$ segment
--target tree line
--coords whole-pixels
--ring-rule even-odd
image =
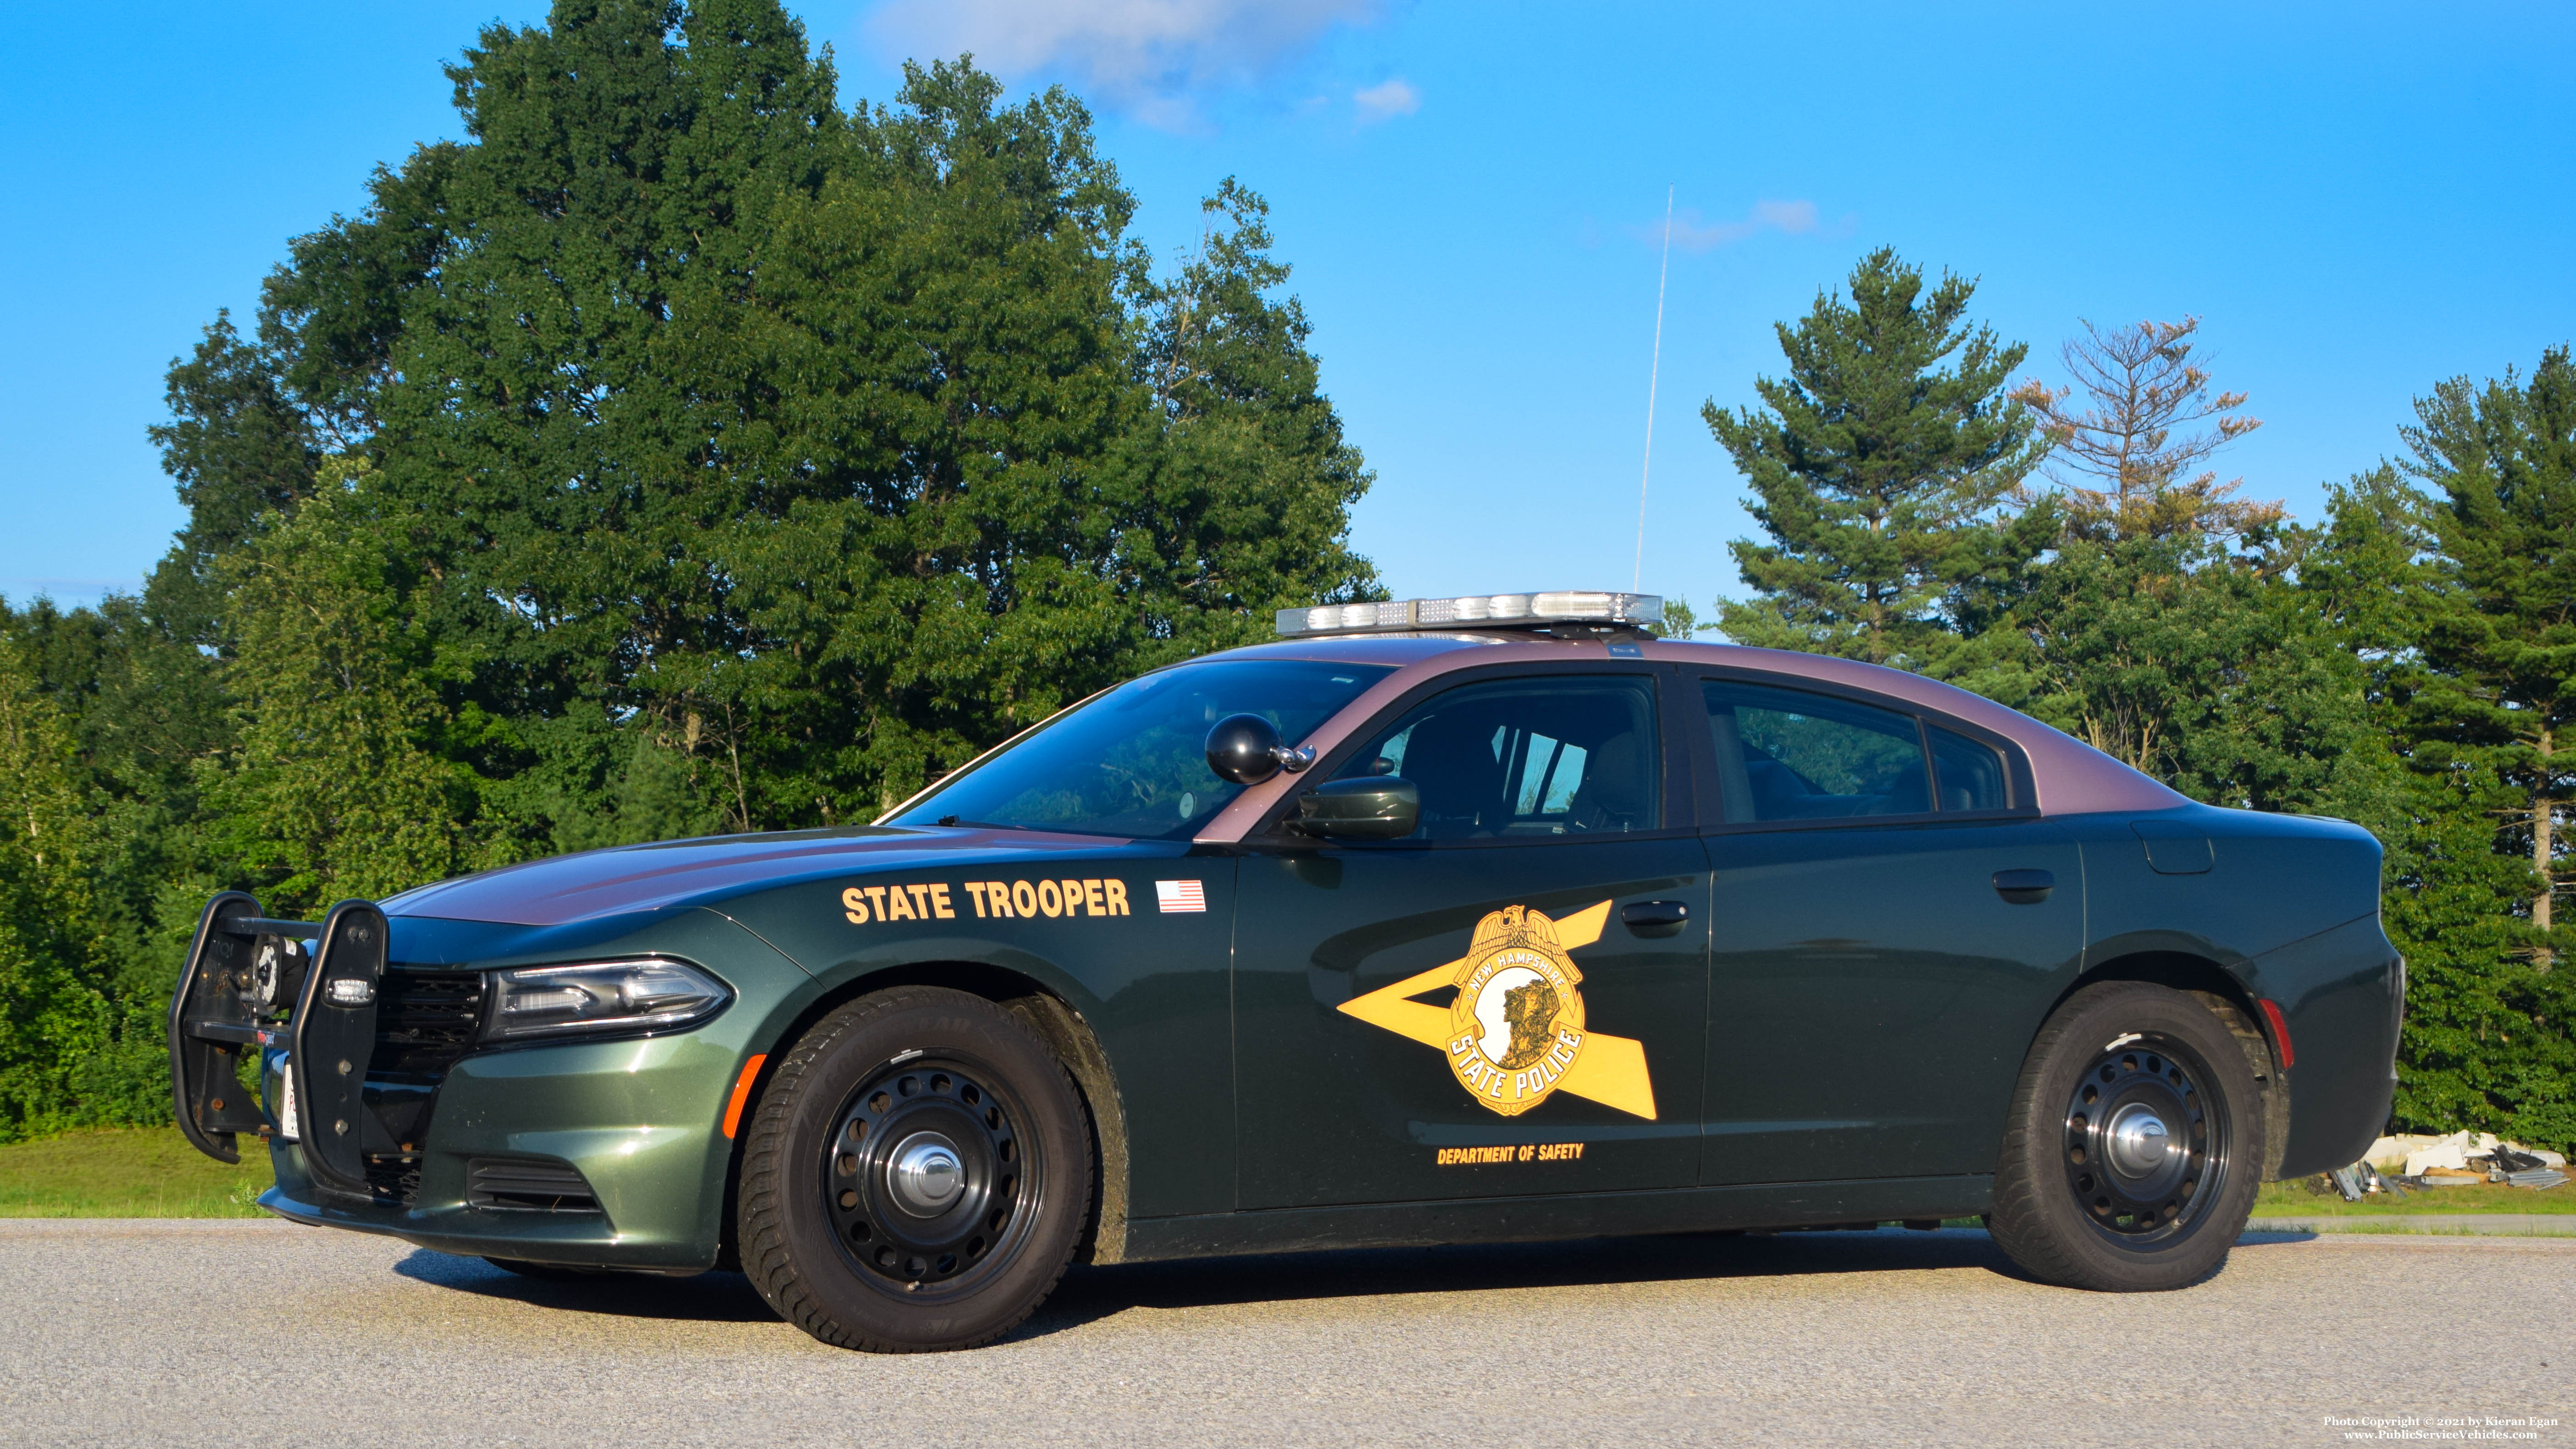
[[[293,241],[246,327],[220,315],[169,374],[170,421],[153,431],[189,519],[142,592],[78,610],[0,605],[0,1138],[167,1117],[160,1014],[199,904],[233,886],[286,913],[553,852],[699,833],[857,824],[1017,728],[1138,669],[1264,637],[1275,608],[1384,595],[1347,528],[1370,476],[1326,395],[1258,196],[1229,179],[1206,201],[1196,246],[1161,263],[1127,232],[1135,204],[1075,99],[1054,89],[1016,104],[969,62],[912,67],[892,104],[841,106],[831,66],[773,0],[562,0],[545,27],[487,29],[449,72],[466,135],[374,173],[364,209]],[[2406,455],[2331,489],[2327,518],[2300,526],[2203,466],[2255,422],[2209,379],[2190,320],[2084,332],[2065,352],[2072,391],[2013,382],[2027,355],[1967,318],[1975,284],[1876,252],[1780,335],[1787,373],[1758,382],[1759,406],[1704,416],[1749,483],[1764,538],[1733,546],[1751,595],[1710,626],[1741,642],[1839,653],[1944,677],[2036,715],[2206,801],[2354,818],[2389,845],[2387,918],[2414,971],[2399,1120],[2576,1141],[2567,930],[2549,911],[2576,759],[2559,743],[2576,690],[2576,368],[2556,349],[2528,376],[2437,384],[2401,436]]]

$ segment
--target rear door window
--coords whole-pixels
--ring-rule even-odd
[[[2009,797],[2005,764],[2000,754],[1990,746],[1937,726],[1928,728],[1934,759],[1939,807],[1945,811],[1986,811],[2008,809]]]
[[[1922,731],[1912,715],[1810,692],[1721,680],[1703,681],[1725,820],[1729,823],[1822,820],[1851,817],[1924,814],[1934,809]]]

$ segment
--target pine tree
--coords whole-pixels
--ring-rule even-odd
[[[2414,734],[2423,745],[2441,744],[2460,766],[2490,774],[2515,797],[2501,817],[2507,840],[2529,865],[2526,950],[2544,964],[2571,944],[2560,936],[2552,901],[2568,875],[2567,819],[2576,806],[2576,597],[2576,365],[2564,346],[2546,352],[2526,385],[2508,375],[2481,388],[2455,377],[2416,403],[2417,424],[2400,431],[2415,453],[2409,469],[2441,491],[2425,518],[2437,545],[2441,583],[2424,635],[2425,680],[2414,701]]]
[[[2146,321],[2107,334],[2087,321],[2084,336],[2064,343],[2060,356],[2077,387],[2053,390],[2034,380],[2014,390],[2012,397],[2032,409],[2065,472],[2054,470],[2071,536],[2107,541],[2189,535],[2226,537],[2269,528],[2285,516],[2280,504],[2235,499],[2241,480],[2220,483],[2214,470],[2185,477],[2220,448],[2262,426],[2239,411],[2248,399],[2243,392],[2212,393],[2206,367],[2191,360],[2199,318],[2179,322]],[[2081,389],[2085,406],[2066,406],[2072,392]],[[2090,477],[2102,485],[2088,488],[2075,477]]]
[[[2004,587],[2053,541],[2056,519],[2046,506],[2011,516],[2004,507],[2044,452],[2026,407],[2003,396],[2004,384],[2028,351],[1964,320],[1976,281],[1946,274],[1927,294],[1921,272],[1883,247],[1864,258],[1849,275],[1849,299],[1821,293],[1805,320],[1776,328],[1789,376],[1756,381],[1765,408],[1731,413],[1708,402],[1701,414],[1754,491],[1753,513],[1773,542],[1737,541],[1730,549],[1757,599],[1725,607],[1721,627],[1740,643],[1802,649],[1920,669],[1939,669],[1951,659],[1981,590]]]

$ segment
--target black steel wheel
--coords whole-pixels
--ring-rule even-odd
[[[972,1294],[980,1283],[1005,1269],[1025,1243],[1045,1196],[1044,1161],[1019,1146],[1026,1112],[991,1065],[955,1052],[927,1053],[883,1066],[850,1094],[824,1147],[824,1210],[835,1226],[835,1239],[856,1268],[891,1291],[932,1299]]]
[[[784,1318],[835,1346],[889,1352],[966,1348],[988,1342],[1020,1323],[1050,1292],[1070,1261],[1088,1213],[1093,1169],[1088,1118],[1072,1079],[1048,1047],[1002,1007],[960,991],[908,985],[862,997],[826,1016],[784,1053],[763,1090],[746,1132],[736,1209],[743,1271]]]
[[[2211,1074],[2191,1047],[2165,1032],[2139,1033],[2113,1040],[2079,1076],[2064,1113],[2064,1169],[2068,1187],[2105,1240],[2128,1251],[2153,1251],[2159,1244],[2187,1233],[2231,1167],[2229,1124],[2201,1086]]]
[[[2197,1282],[2220,1267],[2250,1214],[2265,1143],[2259,1086],[2233,1032],[2195,997],[2148,983],[2114,982],[2086,988],[2068,999],[2043,1027],[2025,1064],[2008,1121],[1988,1223],[2000,1247],[2033,1276],[2061,1285],[2115,1291],[2169,1289]]]

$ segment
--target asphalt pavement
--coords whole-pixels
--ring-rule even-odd
[[[1032,1322],[998,1346],[965,1354],[881,1358],[825,1348],[776,1320],[739,1276],[545,1283],[383,1239],[272,1222],[0,1221],[0,1443],[150,1445],[888,1445],[1372,1445],[1512,1446],[1745,1443],[2300,1445],[2466,1436],[2454,1418],[2555,1422],[2464,1426],[2507,1443],[2576,1444],[2576,1239],[2257,1235],[2208,1283],[2173,1294],[2096,1296],[2022,1280],[1981,1232],[1814,1233],[1346,1253],[1077,1271]]]

